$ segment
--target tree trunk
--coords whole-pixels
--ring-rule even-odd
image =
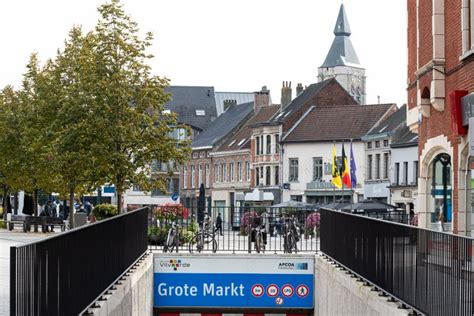
[[[70,189],[69,204],[69,223],[70,229],[73,229],[75,227],[74,218],[74,188]]]
[[[9,198],[9,196],[7,196],[8,192],[7,191],[7,187],[5,184],[3,187],[3,218],[5,222],[7,218],[8,208],[7,198]]]
[[[33,212],[34,216],[38,216],[38,189],[34,189],[33,192]],[[34,227],[34,231],[37,232],[38,232],[38,225],[35,225]]]
[[[117,191],[117,212],[118,214],[122,214],[122,193],[119,191]]]

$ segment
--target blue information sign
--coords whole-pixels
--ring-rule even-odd
[[[308,258],[262,257],[242,256],[238,257],[220,256],[193,257],[189,256],[155,256],[154,269],[154,307],[186,307],[190,308],[215,307],[242,308],[253,308],[312,309],[314,305],[314,258]]]

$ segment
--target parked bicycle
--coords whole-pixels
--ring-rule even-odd
[[[205,250],[210,250],[215,253],[217,250],[217,242],[215,238],[214,229],[212,225],[212,221],[209,216],[206,214],[203,222],[196,233],[190,241],[189,246],[189,253],[197,252],[199,253]]]
[[[255,249],[257,253],[263,252],[264,254],[266,245],[265,240],[266,242],[265,233],[266,235],[265,226],[263,225],[256,225],[258,226],[252,228],[252,232],[254,240],[255,245]]]
[[[176,222],[174,221],[173,221],[169,230],[168,231],[166,242],[163,248],[163,252],[168,252],[172,253],[176,248],[176,252],[178,252],[179,240],[179,228]]]
[[[299,228],[295,217],[293,216],[290,217],[286,216],[284,218],[283,232],[284,242],[284,252],[287,253],[293,253],[291,252],[297,253],[298,251],[297,243],[299,240]]]

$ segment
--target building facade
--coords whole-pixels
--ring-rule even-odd
[[[472,215],[471,182],[472,166],[469,162],[470,158],[468,138],[466,134],[467,120],[462,120],[463,104],[467,107],[473,99],[474,85],[474,6],[471,0],[435,0],[431,1],[408,1],[408,98],[407,125],[420,136],[418,149],[419,159],[418,203],[419,225],[423,227],[440,229],[451,232],[469,235],[471,231]],[[472,116],[468,110],[464,116]]]

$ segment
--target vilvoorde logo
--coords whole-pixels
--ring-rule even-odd
[[[308,263],[300,263],[284,262],[280,262],[278,266],[278,269],[289,270],[308,270]]]
[[[185,262],[181,260],[173,259],[165,261],[160,261],[160,267],[168,268],[172,268],[175,271],[177,271],[179,267],[179,269],[185,268],[189,268],[190,267],[190,263]]]

